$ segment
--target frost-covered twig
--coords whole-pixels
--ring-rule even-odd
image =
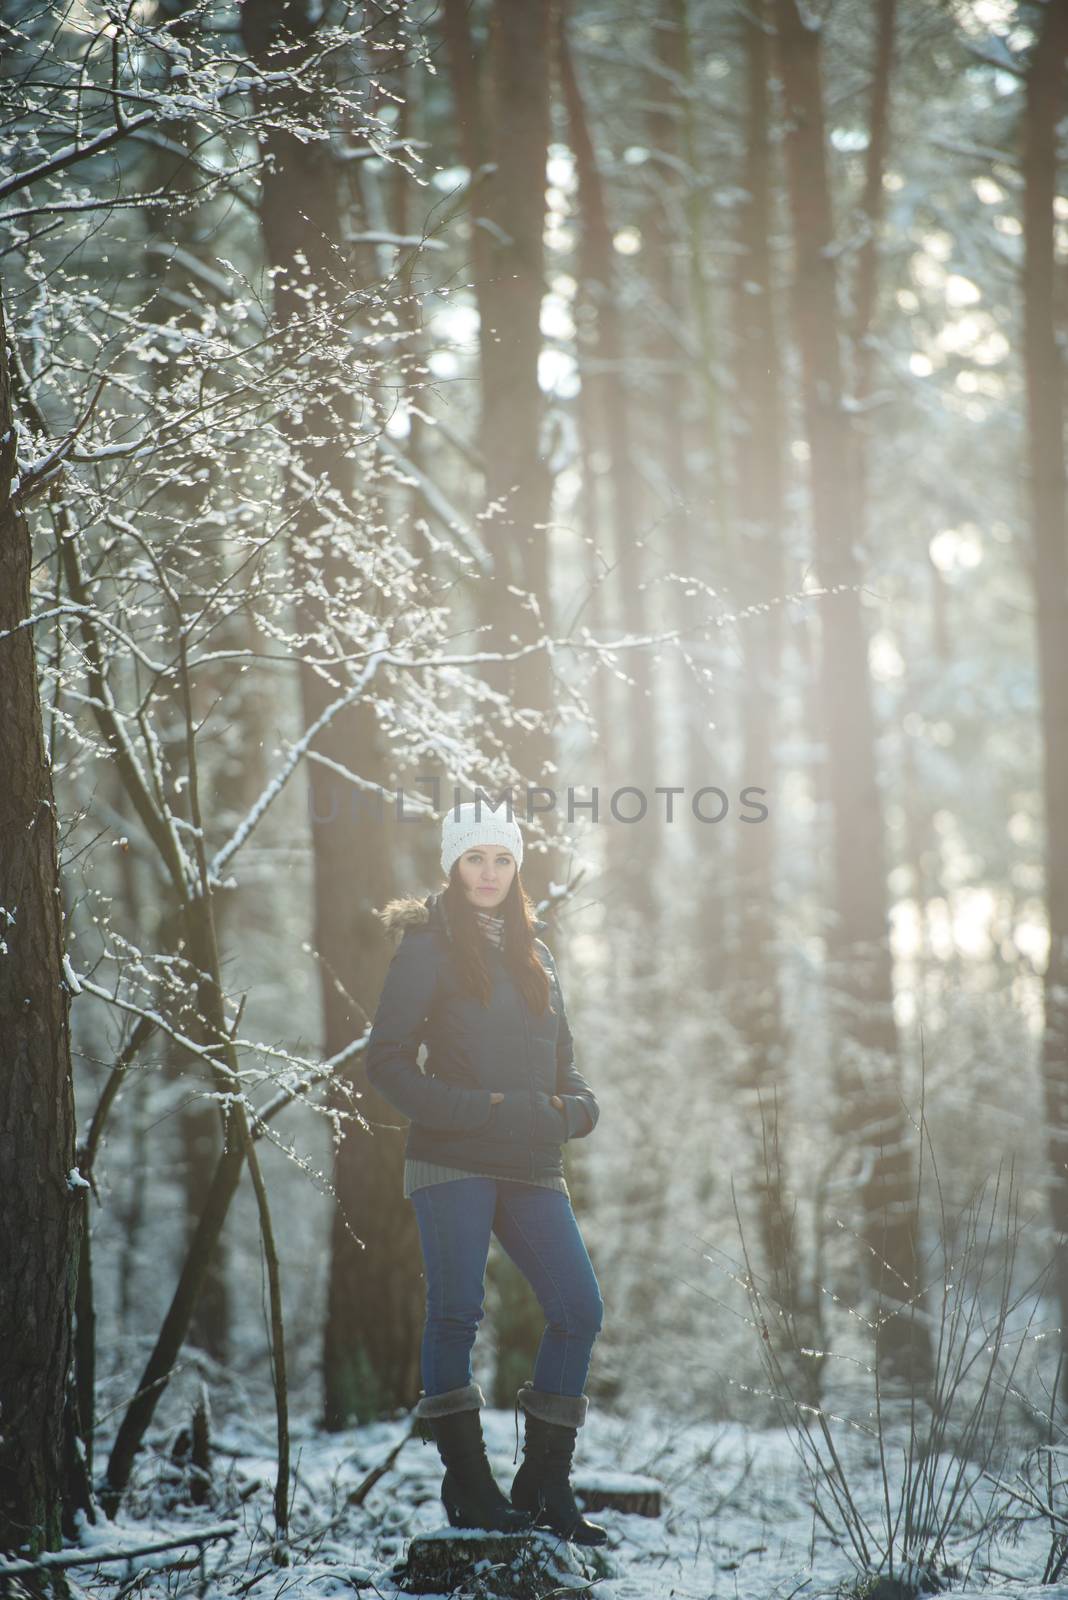
[[[67,615],[87,618],[114,636],[132,658],[137,660],[153,674],[163,676],[168,670],[164,664],[151,660],[128,634],[119,628],[97,608],[66,601],[22,620],[16,628],[0,632],[0,639],[9,637],[11,633],[27,628],[32,628],[57,617]]]
[[[240,1523],[232,1522],[201,1529],[192,1528],[180,1535],[137,1546],[73,1551],[46,1552],[33,1560],[9,1562],[0,1560],[0,1579],[52,1570],[133,1560],[140,1557],[192,1545],[198,1545],[234,1537],[242,1531]]]
[[[277,1473],[274,1497],[275,1535],[277,1544],[285,1539],[288,1527],[289,1447],[288,1390],[285,1343],[285,1332],[280,1279],[280,1268],[268,1197],[254,1140],[247,1123],[242,1123],[246,1157],[256,1198],[269,1287],[271,1332],[270,1337],[271,1370],[276,1407],[277,1439]]]
[[[383,635],[379,637],[379,649],[372,648],[369,658],[355,683],[340,697],[328,706],[290,749],[283,765],[267,785],[228,841],[216,854],[211,864],[211,876],[217,878],[227,863],[246,840],[281,792],[318,734],[341,712],[364,694],[385,656]]]

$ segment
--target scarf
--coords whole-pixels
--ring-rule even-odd
[[[493,943],[499,948],[503,947],[504,939],[504,917],[476,907],[475,913],[481,932]]]

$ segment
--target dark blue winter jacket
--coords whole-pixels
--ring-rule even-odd
[[[378,916],[389,931],[404,930],[385,980],[366,1050],[366,1070],[369,1083],[410,1120],[405,1156],[496,1177],[529,1178],[562,1175],[561,1143],[591,1133],[600,1115],[595,1094],[573,1064],[573,1044],[553,957],[540,938],[533,945],[549,976],[551,1008],[542,1016],[533,1016],[505,966],[500,950],[487,940],[484,954],[493,987],[488,1007],[462,990],[442,893],[391,902]],[[426,1043],[425,1073],[418,1065],[418,1050]],[[565,1111],[550,1104],[553,1093],[563,1098]],[[491,1092],[503,1092],[504,1100],[491,1106]]]

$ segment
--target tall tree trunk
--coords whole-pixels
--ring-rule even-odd
[[[352,1127],[336,1152],[334,1174],[338,1203],[333,1217],[328,1305],[323,1348],[324,1416],[328,1428],[364,1422],[416,1401],[418,1390],[421,1297],[417,1235],[411,1210],[391,1199],[401,1191],[401,1151],[397,1141]],[[309,767],[314,873],[314,943],[321,979],[324,1055],[337,1054],[366,1023],[364,1009],[383,980],[389,954],[372,913],[392,891],[392,868],[387,850],[368,847],[368,832],[381,825],[353,802],[356,792],[314,761]],[[328,310],[337,276],[335,249],[341,234],[336,166],[327,147],[274,126],[263,137],[262,227],[268,260],[278,273],[274,286],[276,315],[291,335],[295,360],[311,301]],[[353,427],[351,400],[324,366],[315,397],[291,426],[291,445],[305,485],[294,485],[291,554],[303,584],[297,624],[312,653],[325,656],[333,644],[314,594],[338,594],[354,577],[325,507],[331,495],[352,506],[352,521],[360,516],[345,455]],[[301,0],[279,9],[271,0],[249,0],[242,8],[242,35],[252,61],[277,73],[299,65],[315,47],[317,24]],[[372,780],[386,781],[374,711],[368,704],[335,716],[314,747],[329,759]],[[302,663],[300,682],[305,727],[317,719],[338,693],[317,671]],[[361,1108],[373,1125],[391,1121],[389,1109],[366,1081],[361,1064],[352,1083],[362,1091]],[[265,89],[284,108],[286,88]],[[320,494],[308,494],[307,483],[320,485]],[[352,1109],[344,1094],[338,1109]]]
[[[1044,979],[1045,1011],[1042,1056],[1050,1171],[1050,1208],[1056,1242],[1055,1280],[1061,1308],[1061,1346],[1068,1352],[1068,823],[1065,814],[1068,779],[1068,530],[1065,478],[1063,360],[1055,302],[1054,201],[1057,190],[1057,126],[1064,112],[1068,34],[1068,8],[1063,4],[1046,4],[1027,75],[1023,133],[1025,254],[1023,278],[1024,358],[1028,424],[1027,457],[1033,539],[1032,572],[1035,588],[1046,835],[1046,896],[1050,943]]]
[[[698,378],[705,459],[702,531],[709,546],[718,546],[722,561],[730,532],[727,477],[724,467],[722,440],[720,378],[712,286],[707,273],[705,187],[709,180],[700,143],[700,92],[694,68],[689,0],[669,0],[673,28],[666,36],[671,42],[667,58],[672,67],[679,96],[676,143],[686,170],[685,196],[686,246],[690,285],[691,317],[697,340]]]
[[[709,291],[701,248],[704,218],[698,139],[698,99],[693,79],[688,5],[673,0],[663,16],[653,14],[645,140],[651,148],[655,193],[643,221],[643,259],[649,282],[653,324],[647,347],[654,371],[647,388],[651,411],[643,429],[653,435],[669,508],[647,541],[667,548],[673,571],[694,574],[710,589],[719,589],[723,578],[725,507],[719,438],[717,376]],[[720,721],[722,710],[702,674],[681,663],[674,679],[683,721],[682,827],[697,840],[690,850],[698,863],[689,944],[699,954],[695,982],[716,991],[723,981],[728,903],[721,862],[722,828],[693,821],[686,813],[687,800],[710,782],[721,783],[726,743]],[[649,620],[687,630],[710,614],[710,600],[705,591],[688,598],[680,585],[673,585],[671,614]],[[673,692],[670,680],[660,673],[660,694]],[[652,884],[657,863],[650,855],[645,869]],[[716,649],[706,634],[697,651]],[[624,580],[637,589],[642,573]]]
[[[885,208],[884,177],[890,130],[890,91],[893,74],[897,0],[873,0],[876,14],[865,178],[860,210],[860,221],[864,237],[858,255],[854,281],[852,314],[848,328],[851,345],[853,393],[858,403],[867,400],[872,385],[873,349],[869,338],[876,318],[879,288],[880,238]],[[858,499],[861,508],[866,507],[871,413],[859,413],[856,434]]]
[[[612,562],[609,512],[612,504],[610,463],[604,420],[596,379],[589,368],[599,360],[598,306],[586,282],[581,262],[584,240],[581,231],[579,284],[575,299],[576,351],[580,389],[576,401],[577,446],[581,485],[575,513],[583,539],[582,590],[563,619],[565,629],[575,617],[600,637],[609,637],[611,626],[608,576]],[[601,665],[595,665],[587,695],[596,736],[589,744],[590,783],[594,783],[604,751],[600,741],[613,723],[614,678]]]
[[[599,554],[616,568],[623,631],[638,636],[651,625],[642,580],[647,570],[640,530],[644,497],[637,467],[626,376],[628,354],[608,206],[581,87],[569,43],[565,18],[558,16],[557,50],[560,84],[577,179],[578,203],[580,307],[587,313],[583,402],[596,420],[598,444],[605,451],[607,517],[601,533],[609,541]],[[622,727],[603,722],[601,756],[611,763],[604,774],[610,792],[622,783],[640,789],[649,799],[646,819],[632,825],[605,818],[613,851],[610,865],[614,899],[617,894],[639,914],[647,939],[654,938],[656,863],[662,838],[654,794],[658,745],[651,652],[630,653],[621,666],[632,681],[619,694]],[[636,814],[636,800],[620,805],[626,815]]]
[[[747,198],[739,208],[739,251],[734,288],[736,485],[734,493],[738,582],[742,603],[765,608],[745,618],[739,631],[744,653],[742,717],[742,771],[745,783],[764,789],[768,815],[760,822],[739,822],[735,862],[736,925],[731,943],[732,1011],[746,1051],[741,1077],[748,1123],[757,1136],[752,1154],[754,1191],[761,1239],[773,1296],[785,1313],[793,1313],[798,1301],[793,1229],[786,1183],[785,1038],[775,940],[774,871],[776,839],[776,715],[782,675],[782,607],[775,600],[784,593],[782,374],[772,295],[771,244],[773,191],[771,167],[769,78],[772,66],[766,0],[756,0],[742,24],[746,82],[745,156],[741,187]]]
[[[452,92],[453,123],[456,131],[459,158],[468,170],[467,203],[472,274],[480,310],[487,291],[489,236],[482,219],[484,200],[483,184],[487,145],[479,54],[470,26],[469,0],[443,0],[443,28]],[[485,364],[490,352],[480,339],[479,352],[482,390],[486,387]]]
[[[494,562],[492,579],[479,582],[479,621],[487,626],[483,647],[510,651],[529,643],[552,625],[549,559],[551,480],[541,444],[543,405],[538,376],[541,345],[540,316],[544,285],[544,219],[549,117],[550,0],[492,0],[484,86],[464,6],[454,2],[446,6],[447,41],[462,155],[473,171],[492,162],[493,174],[471,192],[473,267],[480,320],[481,452],[485,467],[485,497],[494,514],[485,531]],[[542,650],[511,664],[483,669],[487,680],[510,701],[548,715],[553,702],[548,658]],[[506,711],[502,736],[523,784],[552,785],[552,733],[515,726]],[[531,854],[523,875],[532,892],[541,893],[555,872],[549,857]],[[510,589],[532,592],[542,614],[539,621]]]
[[[65,1465],[64,1416],[73,1350],[73,1309],[85,1189],[68,1182],[75,1165],[75,1116],[58,863],[57,828],[51,769],[45,752],[31,615],[31,541],[25,515],[16,497],[16,443],[4,308],[0,296],[0,724],[3,728],[6,768],[0,788],[0,1134],[0,1166],[4,1179],[4,1218],[0,1242],[0,1550],[38,1552],[61,1544]]]
[[[820,674],[833,818],[832,842],[834,915],[828,935],[829,998],[832,1005],[844,1130],[857,1144],[864,1253],[878,1305],[877,1359],[902,1376],[919,1378],[929,1369],[930,1343],[923,1317],[909,1312],[919,1293],[918,1222],[913,1161],[901,1096],[900,1065],[894,1016],[882,799],[876,769],[875,730],[865,624],[859,597],[863,511],[856,440],[844,394],[830,181],[823,114],[820,28],[803,16],[798,0],[774,0],[779,66],[788,121],[786,147],[789,195],[795,242],[795,319],[801,363],[802,406],[810,449],[810,476],[817,563],[823,585],[842,587],[823,601]]]

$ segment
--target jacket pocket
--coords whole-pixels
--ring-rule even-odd
[[[490,1103],[490,1094],[488,1090],[475,1089],[466,1092],[469,1097],[470,1116],[460,1126],[460,1131],[476,1133],[488,1128],[492,1125],[493,1119],[498,1108]],[[479,1104],[485,1100],[485,1104]]]
[[[497,1108],[490,1105],[490,1090],[462,1088],[454,1084],[448,1084],[448,1123],[427,1124],[416,1117],[412,1121],[431,1137],[446,1140],[453,1140],[459,1135],[479,1133],[488,1127]],[[441,1084],[448,1081],[437,1077],[434,1082]]]
[[[541,1091],[535,1091],[534,1138],[536,1142],[562,1144],[568,1137],[568,1122],[564,1111],[552,1105],[550,1095]]]
[[[505,1091],[503,1100],[492,1107],[489,1120],[484,1130],[491,1137],[511,1143],[529,1144],[531,1137],[531,1108],[530,1093],[524,1091]]]

